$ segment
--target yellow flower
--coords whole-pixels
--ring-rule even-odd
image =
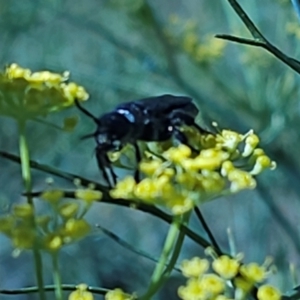
[[[225,255],[222,255],[213,261],[212,266],[215,272],[219,274],[222,278],[227,279],[231,279],[237,275],[239,269],[240,263],[235,259],[233,259]]]
[[[187,146],[183,144],[181,144],[177,147],[172,147],[168,150],[164,152],[164,157],[170,161],[176,164],[178,164],[183,160],[191,156],[191,149]]]
[[[255,283],[259,283],[263,281],[267,276],[267,271],[265,267],[261,266],[256,263],[249,263],[251,264],[242,265],[240,268],[240,272],[246,280],[248,280]]]
[[[281,298],[281,294],[279,290],[274,287],[270,285],[263,285],[258,288],[257,297],[260,300],[280,300]]]
[[[63,245],[63,241],[61,236],[53,234],[50,234],[45,238],[44,245],[45,248],[50,251],[56,251],[60,249]]]
[[[207,259],[200,259],[199,257],[195,257],[189,260],[183,260],[181,264],[181,270],[184,276],[187,277],[199,277],[207,271],[209,267],[209,263]]]
[[[243,136],[240,134],[236,132],[229,130],[222,130],[221,134],[217,134],[216,140],[217,142],[217,148],[226,150],[225,149],[231,153],[235,151],[239,143],[243,140]]]
[[[259,172],[274,166],[271,160],[257,147],[259,140],[252,130],[244,135],[230,130],[224,130],[218,135],[204,133],[200,134],[196,131],[188,130],[188,125],[183,130],[183,134],[188,133],[187,137],[188,141],[193,140],[193,148],[199,149],[200,154],[196,156],[187,145],[180,145],[176,147],[171,144],[164,144],[164,147],[160,147],[158,158],[152,153],[158,153],[151,150],[151,153],[147,151],[153,143],[149,143],[143,144],[144,153],[143,160],[139,165],[140,170],[145,174],[144,178],[137,184],[132,176],[128,177],[118,182],[116,186],[110,193],[113,198],[120,198],[146,202],[147,204],[158,205],[162,205],[170,209],[173,214],[181,214],[186,212],[193,208],[196,204],[200,204],[214,198],[223,191],[228,191],[234,193],[244,189],[253,189],[256,185],[256,181],[252,175],[256,174],[258,169],[258,164],[260,167]],[[241,153],[239,150],[248,145],[250,148]],[[244,171],[253,168],[252,172]],[[245,159],[246,153],[250,158]],[[154,145],[160,145],[157,141]]]
[[[150,161],[142,161],[139,165],[139,169],[145,174],[149,176],[152,176],[157,170],[161,166],[162,162],[158,160],[152,160]]]
[[[235,168],[232,161],[228,160],[227,160],[225,161],[224,161],[222,165],[221,172],[222,176],[228,176],[229,173],[235,169]]]
[[[165,176],[169,178],[170,179],[174,176],[176,172],[175,171],[173,168],[164,168],[161,173],[160,176]],[[156,175],[155,173],[154,175]]]
[[[184,188],[188,190],[193,190],[197,182],[197,177],[193,174],[195,173],[189,173],[186,172],[177,174],[176,175],[175,179],[177,183],[178,183]]]
[[[228,175],[228,178],[231,183],[230,190],[234,193],[244,189],[253,189],[256,187],[256,183],[255,179],[251,176],[251,174],[245,171],[237,169],[233,169]]]
[[[178,196],[173,198],[168,201],[166,201],[166,206],[169,207],[174,215],[180,215],[185,213],[191,210],[195,205],[193,201],[188,197],[182,195],[178,195]]]
[[[90,232],[91,228],[90,226],[85,220],[81,219],[69,219],[64,225],[64,226],[61,231],[61,236],[62,234],[64,243],[69,243],[74,240],[80,239],[87,235]]]
[[[217,168],[219,168],[223,161],[227,159],[229,155],[228,153],[214,149],[209,149],[205,150],[201,150],[200,155],[193,159],[186,159],[182,161],[182,166],[188,171],[196,171],[204,169],[207,170],[214,170]]]
[[[64,195],[63,191],[59,190],[50,190],[42,193],[40,197],[45,200],[51,203],[56,203],[64,197]]]
[[[258,157],[254,166],[251,172],[249,172],[253,175],[257,175],[261,173],[264,170],[268,168],[273,169],[275,169],[276,165],[276,163],[272,161],[271,160],[269,157],[265,155],[262,155]]]
[[[21,249],[33,249],[36,237],[36,233],[33,229],[32,227],[26,226],[25,226],[21,224],[19,227],[13,229],[12,234],[12,242],[14,246],[15,247]]]
[[[166,186],[169,182],[170,184],[170,176],[165,174],[162,174],[162,175],[158,177],[153,179],[154,182],[155,180],[156,189],[159,190],[163,189],[165,185]]]
[[[206,295],[206,292],[203,287],[197,279],[193,278],[188,280],[186,286],[180,286],[178,290],[178,294],[181,299],[186,300],[198,300],[205,299]]]
[[[224,189],[225,185],[225,181],[220,175],[218,172],[204,170],[203,172],[202,170],[202,177],[199,183],[207,194],[208,195],[212,194],[213,195],[216,193],[220,192]]]
[[[31,76],[27,76],[23,78],[25,78],[31,83],[41,84],[45,84],[50,87],[53,86],[55,86],[67,80],[68,80],[69,74],[69,72],[65,72],[62,74],[52,73],[48,71],[41,71],[39,72],[35,72],[29,75]]]
[[[30,218],[32,217],[34,213],[34,209],[32,205],[27,203],[25,203],[23,204],[14,205],[13,208],[13,215],[20,218]]]
[[[137,185],[134,190],[134,194],[136,198],[141,199],[147,201],[151,201],[156,198],[156,197],[159,193],[159,191],[156,183],[155,180],[153,180],[149,178],[146,178],[137,184]]]
[[[203,289],[210,294],[217,295],[224,291],[225,285],[223,279],[218,276],[214,274],[206,274],[201,278],[200,283]]]
[[[117,288],[117,289],[112,290],[105,294],[105,300],[131,300],[135,298],[133,295],[131,295],[124,293],[121,289]]]
[[[235,292],[237,299],[245,299],[246,295],[250,293],[250,292],[253,287],[253,282],[250,282],[241,277],[236,277],[233,279],[235,287]]]
[[[71,105],[73,103],[74,99],[82,100],[83,101],[87,100],[89,96],[88,94],[82,86],[79,86],[73,82],[67,84],[63,83],[62,82],[61,86],[64,96],[68,101]]]
[[[70,202],[72,203],[65,203],[59,206],[58,211],[61,216],[65,218],[69,218],[74,217],[77,213],[79,209],[79,207],[78,203]]]
[[[98,201],[102,199],[102,195],[103,195],[101,191],[98,191],[90,189],[77,189],[75,193],[75,197],[78,199],[81,199],[88,203],[95,202],[93,201]]]
[[[119,181],[114,189],[110,191],[110,196],[117,199],[119,198],[128,199],[132,198],[132,195],[136,186],[136,183],[133,177],[132,176],[128,176],[123,179],[124,180]]]
[[[246,137],[244,150],[242,154],[243,157],[247,157],[252,154],[252,153],[259,143],[259,139],[258,136],[252,133]]]
[[[72,292],[69,296],[68,299],[69,300],[93,300],[94,298],[92,293],[87,290],[88,288],[89,287],[85,284],[81,284],[77,286],[77,290]]]
[[[83,87],[73,83],[67,83],[69,72],[64,72],[63,74],[53,73],[48,71],[32,72],[28,69],[24,69],[16,64],[12,64],[6,68],[4,72],[0,72],[0,88],[2,97],[0,99],[1,114],[7,115],[16,119],[20,119],[25,120],[40,116],[45,116],[51,112],[60,110],[73,104],[75,99],[82,101],[87,100],[89,96]]]

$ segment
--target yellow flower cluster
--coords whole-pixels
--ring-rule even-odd
[[[93,300],[94,298],[92,293],[88,291],[88,286],[85,284],[79,284],[77,287],[77,289],[75,291],[71,292],[68,298],[68,300]]]
[[[179,46],[192,58],[199,63],[208,63],[222,56],[226,45],[226,42],[223,40],[214,38],[214,36],[208,36],[200,38],[197,29],[197,24],[192,21],[184,21],[180,19],[177,15],[171,15],[169,22],[171,27],[168,31],[171,41]]]
[[[39,116],[45,116],[49,113],[55,111],[60,110],[73,104],[75,99],[82,101],[87,100],[89,96],[83,87],[78,85],[73,82],[68,82],[69,72],[65,72],[62,74],[53,73],[48,71],[32,72],[28,69],[23,68],[14,63],[7,67],[4,71],[0,73],[0,114],[6,115],[18,119],[24,120],[33,118]]]
[[[105,296],[105,300],[130,300],[137,299],[135,295],[126,294],[126,293],[121,290],[123,289],[117,288],[116,289],[109,291]]]
[[[229,257],[223,254],[223,256],[216,258],[211,265],[207,259],[202,259],[195,257],[190,260],[184,260],[181,265],[181,269],[184,276],[188,278],[186,285],[179,287],[178,292],[179,297],[184,300],[192,300],[196,299],[201,300],[229,300],[228,295],[234,294],[232,285],[227,285],[227,280],[233,280],[234,284],[235,294],[240,294],[243,300],[255,285],[260,283],[267,278],[267,270],[265,266],[260,266],[254,262],[246,265],[242,265],[239,259]],[[258,288],[257,297],[260,300],[279,300],[281,296],[280,292],[274,287],[270,285],[263,285]],[[207,273],[211,267],[213,272]]]
[[[131,175],[118,182],[115,188],[110,193],[113,198],[119,198],[142,201],[148,204],[165,206],[171,210],[173,214],[181,214],[187,212],[197,205],[215,198],[223,193],[234,193],[242,190],[255,188],[256,182],[254,177],[267,169],[273,169],[275,165],[262,149],[258,148],[259,138],[251,131],[243,135],[233,131],[228,130],[224,130],[217,134],[200,134],[196,129],[192,135],[189,131],[189,138],[194,148],[200,149],[196,151],[187,146],[182,144],[176,147],[171,147],[158,153],[153,153],[153,146],[151,149],[151,153],[146,150],[144,154],[144,158],[139,165],[140,171],[144,174],[144,178],[140,182],[136,182]]]
[[[35,247],[49,251],[58,251],[63,245],[75,242],[87,235],[90,231],[90,225],[82,218],[90,207],[93,201],[100,200],[102,196],[101,192],[88,189],[86,190],[77,190],[75,194],[76,198],[82,200],[81,202],[68,202],[63,199],[64,195],[60,190],[50,190],[42,194],[41,198],[49,204],[50,208],[46,214],[36,216],[33,208],[31,204],[20,204],[13,206],[12,212],[7,216],[0,218],[0,231],[11,239],[14,247],[20,249],[32,249]]]

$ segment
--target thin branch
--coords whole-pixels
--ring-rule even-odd
[[[117,243],[123,247],[136,254],[143,257],[148,259],[156,263],[159,261],[157,260],[159,259],[155,258],[143,250],[137,249],[132,245],[111,231],[105,228],[98,224],[96,224],[97,229],[98,228],[106,235]],[[176,271],[181,273],[181,272],[180,268],[175,266],[174,269]]]
[[[100,202],[117,205],[125,207],[132,209],[133,206],[137,207],[137,210],[145,212],[150,214],[160,219],[169,224],[171,224],[173,220],[173,216],[166,213],[155,206],[149,205],[142,203],[138,203],[134,200],[122,199],[112,199],[108,194],[102,198]],[[186,226],[181,223],[180,229],[190,238],[195,242],[203,247],[203,248],[212,247],[212,245],[208,241]],[[74,191],[69,191],[65,190],[63,191],[65,198],[76,199]],[[38,197],[44,192],[42,191],[38,192],[33,192],[31,195],[34,197]],[[225,253],[223,253],[216,251],[217,255],[221,255]]]
[[[229,41],[238,43],[243,44],[259,47],[264,47],[265,45],[265,43],[263,42],[251,39],[244,38],[230,35],[224,34],[218,34],[214,36],[220,39],[227,40]]]
[[[228,1],[237,14],[241,19],[250,32],[254,39],[259,40],[266,42],[268,41],[266,39],[258,29],[254,23],[242,8],[236,0],[228,0]]]
[[[95,184],[96,188],[106,194],[108,193],[108,188],[100,184],[99,183],[71,173],[65,172],[53,167],[43,164],[41,164],[35,161],[31,160],[30,159],[30,164],[31,168],[53,175],[66,180],[69,181],[74,182],[75,179],[79,179],[82,185],[86,186],[90,184]],[[20,158],[16,155],[4,151],[0,151],[0,156],[10,160],[19,164],[20,164]]]
[[[138,207],[138,210],[145,212],[157,217],[170,224],[172,223],[172,216],[166,213],[154,206],[143,204],[145,203],[137,203],[136,201],[132,201],[124,199],[113,199],[110,197],[108,188],[104,186],[92,181],[82,177],[53,168],[43,164],[40,164],[36,162],[31,160],[29,165],[34,169],[50,174],[54,175],[72,182],[76,179],[80,179],[82,185],[87,186],[91,183],[95,184],[95,188],[103,193],[103,197],[101,200],[101,202],[113,204],[131,208],[133,204]],[[209,242],[187,227],[181,224],[181,230],[188,236],[197,243],[205,248],[212,246]],[[20,163],[20,158],[15,155],[1,151],[0,152],[0,156],[4,157],[16,163]],[[65,196],[69,198],[75,198],[75,191],[63,191]],[[31,195],[34,197],[38,197],[44,192],[42,191],[38,192],[33,192]],[[218,255],[222,255],[222,253],[218,253]]]
[[[14,289],[12,290],[0,289],[0,294],[13,295],[35,293],[39,290],[38,289],[37,287],[25,287],[27,288]],[[88,286],[86,291],[89,291],[95,294],[99,294],[104,295],[109,291],[111,291],[108,289]],[[73,291],[77,289],[77,285],[69,284],[62,284],[62,286],[61,286],[63,291]],[[48,285],[44,286],[44,291],[55,291],[55,285]]]
[[[222,252],[219,246],[210,229],[207,223],[204,218],[202,213],[200,209],[196,206],[194,210],[198,218],[198,219],[202,225],[202,226],[207,234],[214,248],[214,249],[217,253],[221,253]]]
[[[300,75],[300,61],[288,56],[285,54],[266,39],[266,38],[258,29],[253,22],[239,4],[236,0],[227,0],[230,4],[254,38],[253,40],[234,36],[231,35],[219,34],[214,37],[230,41],[253,46],[260,47],[266,50],[292,69]]]

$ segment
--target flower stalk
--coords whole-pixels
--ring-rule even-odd
[[[26,122],[22,120],[19,120],[19,147],[21,162],[21,168],[22,176],[27,197],[27,202],[33,206],[33,201],[31,196],[32,184],[30,165],[29,149],[28,146],[25,132]],[[44,289],[44,283],[42,271],[43,270],[42,265],[42,258],[40,252],[35,242],[33,249],[33,253],[35,264],[35,271],[36,275],[39,294],[41,300],[46,300],[46,297]],[[34,213],[32,219],[32,225],[35,227]]]
[[[181,216],[175,216],[173,222],[170,227],[165,242],[160,258],[153,272],[147,292],[140,298],[143,300],[147,300],[152,298],[165,282],[169,277],[172,270],[175,265],[181,249],[185,235],[183,231],[180,231],[180,227],[182,223],[186,223],[189,219],[190,213],[187,213]]]
[[[62,290],[62,286],[61,277],[59,269],[58,254],[57,250],[56,252],[51,253],[52,257],[53,273],[53,280],[55,288],[55,299],[57,300],[61,300],[63,299]]]

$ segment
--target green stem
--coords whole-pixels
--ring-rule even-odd
[[[19,147],[21,163],[21,171],[26,193],[29,194],[31,192],[32,188],[32,183],[30,166],[29,151],[26,138],[25,131],[25,122],[20,122],[19,125]],[[33,205],[32,197],[28,194],[27,198],[28,203]]]
[[[53,278],[55,289],[55,299],[58,300],[62,300],[63,298],[62,289],[61,274],[60,276],[58,257],[58,252],[54,252],[53,254],[52,252],[52,256],[53,274]]]
[[[154,295],[166,281],[175,265],[180,252],[181,246],[182,246],[185,234],[183,231],[179,231],[182,224],[188,221],[190,213],[183,215],[183,217],[175,216],[171,225],[167,236],[165,242],[160,258],[153,273],[150,281],[150,285],[147,291],[141,298],[141,300],[146,300],[151,299]],[[166,263],[167,267],[165,268]]]
[[[19,121],[19,147],[21,164],[21,168],[22,176],[27,197],[27,202],[33,206],[33,200],[31,195],[32,185],[31,173],[30,164],[29,150],[26,138],[25,131],[25,125],[26,125],[25,121]],[[35,264],[35,271],[37,279],[37,283],[39,292],[40,300],[46,300],[45,292],[43,287],[44,285],[42,270],[42,261],[41,254],[36,244],[35,244],[33,249],[33,253]],[[35,221],[33,216],[32,222],[35,227]]]
[[[159,288],[163,285],[165,281],[169,278],[170,274],[173,270],[181,251],[181,250],[185,236],[185,232],[182,230],[180,230],[176,243],[174,247],[174,251],[173,252],[170,260],[164,272],[164,277],[159,286],[157,287]],[[179,223],[183,224],[187,224],[191,213],[188,213],[184,215],[181,222]]]

